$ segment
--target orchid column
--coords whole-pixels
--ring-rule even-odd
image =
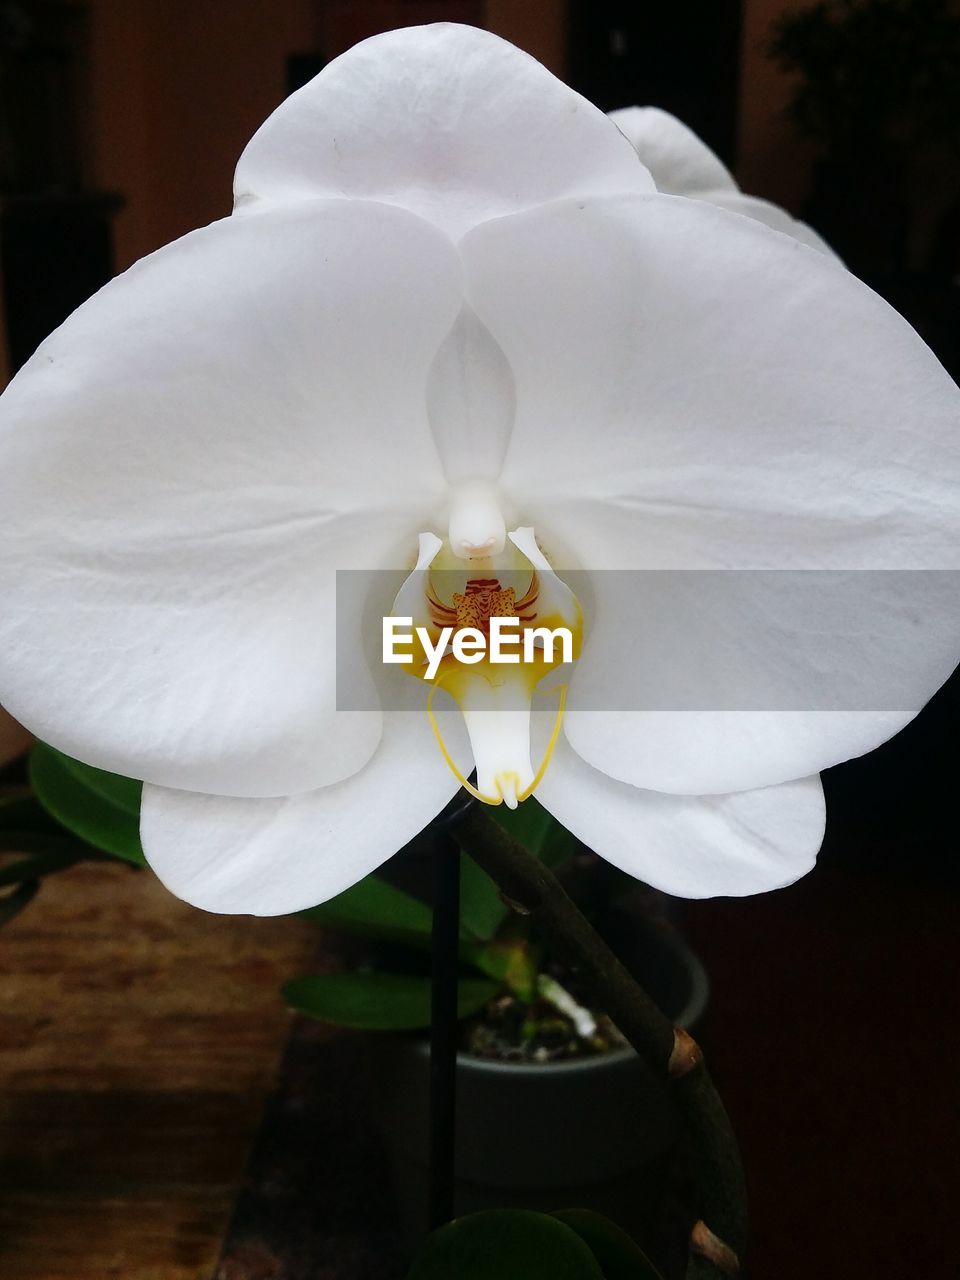
[[[397,674],[388,699],[351,711],[337,701],[338,629],[359,652],[374,638],[393,597],[338,601],[337,571],[410,570],[415,587],[442,554],[478,571],[515,550],[530,581],[551,582],[583,633],[561,733],[541,778],[554,712],[478,705],[474,688],[443,715],[446,753],[464,776],[477,763],[486,800],[520,802],[528,790],[592,848],[653,885],[684,896],[752,893],[789,884],[813,865],[825,822],[819,770],[873,748],[905,724],[949,674],[958,655],[958,594],[945,576],[960,559],[960,396],[909,325],[827,254],[716,201],[662,194],[618,127],[520,51],[477,29],[441,25],[396,32],[359,44],[281,106],[252,139],[237,165],[235,214],[163,248],[108,285],[43,344],[0,401],[0,701],[35,734],[83,761],[145,780],[141,833],[149,862],[172,890],[205,910],[281,915],[331,897],[378,866],[440,810],[461,784],[433,738],[424,683]],[[649,675],[665,652],[679,678],[736,667],[770,697],[649,701]],[[757,598],[750,574],[843,574],[843,609],[809,608],[791,583]]]

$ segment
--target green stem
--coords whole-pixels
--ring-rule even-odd
[[[473,807],[457,825],[456,833],[466,851],[493,879],[514,908],[529,916],[549,939],[556,956],[575,968],[590,990],[595,1005],[608,1014],[632,1046],[658,1076],[668,1082],[691,1139],[701,1199],[701,1219],[692,1232],[687,1280],[711,1280],[737,1274],[746,1241],[746,1198],[744,1177],[733,1129],[694,1040],[674,1027],[587,921],[550,870],[479,807]]]

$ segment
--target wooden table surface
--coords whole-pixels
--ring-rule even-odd
[[[273,1086],[291,1021],[278,991],[282,980],[316,968],[317,927],[296,918],[268,920],[210,915],[190,908],[165,891],[153,875],[120,865],[89,864],[49,877],[34,902],[0,933],[0,1275],[8,1280],[210,1280],[266,1095]]]

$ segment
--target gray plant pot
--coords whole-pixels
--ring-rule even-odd
[[[649,1211],[656,1203],[669,1156],[678,1135],[678,1122],[665,1087],[630,1048],[593,1057],[541,1065],[501,1063],[463,1054],[458,1056],[455,1215],[496,1207],[551,1209],[576,1206],[595,1209],[642,1238],[650,1227]],[[404,1237],[412,1244],[423,1237],[427,1214],[429,1106],[429,1042],[424,1038],[399,1036],[377,1042],[375,1064],[377,1108],[387,1141]],[[639,941],[662,1008],[675,1023],[695,1030],[707,1006],[709,984],[700,961],[676,934],[647,928]],[[662,993],[672,993],[672,1006]]]

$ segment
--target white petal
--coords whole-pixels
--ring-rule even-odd
[[[501,483],[524,519],[535,525],[554,566],[561,570],[948,569],[960,567],[960,393],[912,329],[869,289],[825,257],[754,222],[695,201],[659,195],[614,201],[567,203],[478,228],[463,243],[471,302],[506,354],[514,373],[518,410]],[[737,708],[699,718],[691,711],[617,715],[577,691],[594,657],[617,675],[629,661],[631,614],[587,610],[586,647],[572,686],[567,730],[578,751],[596,765],[639,786],[683,792],[738,791],[804,776],[872,748],[895,731],[947,677],[958,656],[956,604],[944,591],[939,618],[922,614],[930,585],[923,575],[900,574],[890,655],[902,654],[904,681],[833,711],[815,711],[820,671],[834,672],[832,642],[818,650],[813,629],[790,686],[795,700],[767,713]],[[881,633],[889,604],[880,590],[844,640]],[[757,638],[756,654],[780,670],[766,634]],[[711,617],[701,617],[702,642],[711,639]],[[587,608],[590,592],[565,577]],[[612,659],[610,642],[628,652]]]
[[[471,302],[511,363],[518,405],[501,484],[542,538],[555,531],[586,568],[948,568],[960,563],[960,392],[911,327],[865,285],[824,257],[755,222],[694,200],[657,195],[604,201],[567,202],[479,227],[462,244]],[[603,521],[608,510],[621,517],[614,542]]]
[[[652,190],[652,181],[623,137],[598,110],[522,51],[488,32],[451,23],[391,31],[356,45],[283,103],[247,145],[236,168],[235,189],[237,208],[255,207],[257,202],[286,203],[320,195],[347,195],[388,202],[416,211],[455,236],[482,221],[566,196]]]
[[[443,761],[423,711],[396,711],[384,714],[384,736],[372,759],[350,779],[303,794],[273,799],[228,798],[145,786],[141,812],[141,838],[149,864],[171,891],[193,905],[212,912],[279,916],[329,900],[373,871],[414,836],[442,809],[460,787]],[[450,714],[444,731],[457,734],[456,719]]]
[[[539,575],[537,608],[539,616],[557,619],[558,624],[573,630],[578,635],[582,633],[582,611],[575,594],[566,583],[561,580],[541,550],[533,528],[529,526],[516,529],[509,534],[509,539],[537,570]]]
[[[793,217],[782,208],[768,201],[725,189],[697,192],[697,198],[751,218],[787,235],[839,262],[839,257],[821,236],[809,225]]]
[[[512,373],[504,355],[489,332],[466,306],[441,346],[431,369],[427,389],[427,410],[436,445],[448,480],[453,484],[496,478],[501,470],[513,425],[515,409],[515,393]]]
[[[909,722],[954,668],[960,645],[960,579],[956,573],[798,572],[596,572],[588,574],[591,607],[583,653],[574,673],[567,705],[566,728],[571,743],[586,760],[612,777],[658,791],[699,794],[745,790],[804,776],[870,750]],[[567,575],[575,591],[580,589],[580,574]]]
[[[774,787],[715,797],[675,797],[642,790],[612,780],[580,760],[566,743],[560,742],[547,772],[537,791],[537,798],[565,826],[594,851],[629,874],[665,892],[687,898],[747,895],[777,889],[793,882],[812,869],[823,838],[826,813],[820,778],[812,777]]]
[[[737,185],[729,171],[716,154],[681,120],[660,108],[635,106],[612,111],[609,116],[635,148],[641,161],[650,172],[658,190],[667,194],[698,195],[703,191],[727,189],[736,193]]]
[[[0,402],[0,503],[6,528],[0,548],[0,695],[13,714],[46,740],[87,762],[163,785],[236,795],[285,794],[349,776],[368,759],[379,737],[379,714],[337,714],[335,692],[335,570],[403,564],[445,485],[425,411],[427,371],[461,307],[462,285],[456,253],[441,234],[402,210],[345,201],[315,203],[221,222],[162,249],[102,290],[41,346]]]
[[[690,129],[677,118],[659,108],[649,107],[633,107],[611,112],[610,117],[632,143],[644,165],[650,170],[658,190],[666,194],[682,195],[703,200],[755,219],[833,258],[837,256],[827,243],[809,226],[768,201],[743,194],[731,174],[709,147]]]

